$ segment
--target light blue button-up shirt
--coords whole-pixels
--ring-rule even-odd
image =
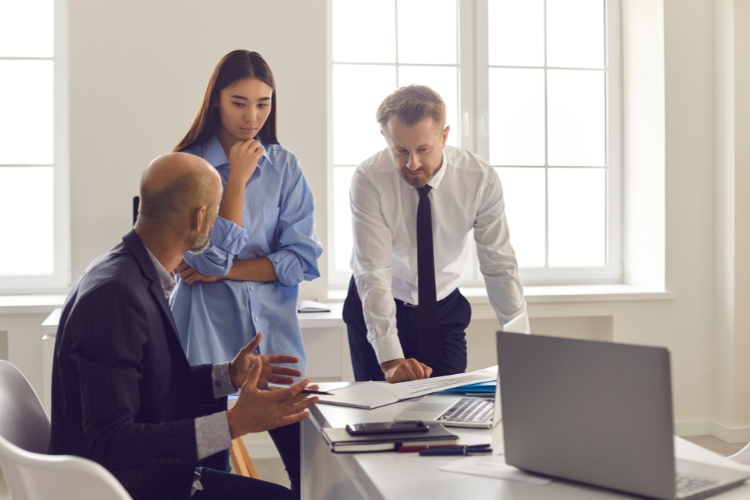
[[[211,246],[201,255],[184,254],[186,262],[200,273],[209,276],[223,276],[228,273],[234,260],[269,257],[278,281],[264,282],[220,280],[214,283],[197,282],[190,285],[179,279],[170,301],[182,345],[191,364],[214,363],[228,361],[260,331],[264,334],[260,347],[262,354],[292,354],[301,359],[295,367],[305,372],[306,359],[296,312],[299,282],[320,277],[316,259],[322,254],[322,246],[314,232],[313,198],[296,157],[280,145],[263,146],[265,151],[246,187],[242,227],[221,217],[217,218],[210,236]],[[202,157],[217,168],[225,187],[229,173],[229,162],[217,138],[213,137],[201,145],[185,151]]]

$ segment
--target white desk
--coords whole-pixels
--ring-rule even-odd
[[[342,319],[342,303],[330,303],[331,312],[299,313],[298,317],[308,361],[307,366],[307,375],[315,380],[354,380],[351,364],[345,325]],[[61,311],[60,307],[53,311],[42,324],[43,393],[42,402],[49,413],[50,408],[51,388],[51,375],[54,346]]]
[[[440,471],[439,467],[463,458],[458,456],[436,457],[421,457],[414,453],[380,452],[371,453],[337,454],[331,452],[320,434],[320,426],[340,427],[350,422],[388,421],[410,402],[404,402],[372,410],[363,410],[319,404],[312,408],[312,417],[302,422],[302,483],[303,499],[328,500],[342,499],[413,500],[426,498],[432,500],[495,499],[574,500],[630,498],[626,495],[555,481],[544,486]],[[462,444],[492,443],[495,453],[502,448],[502,429],[500,425],[493,431],[450,429],[459,436]],[[677,457],[711,463],[728,463],[725,458],[680,438],[675,438]],[[750,499],[750,483],[711,498],[719,500]]]

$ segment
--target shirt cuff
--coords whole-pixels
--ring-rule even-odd
[[[381,363],[395,359],[404,358],[404,353],[397,335],[384,335],[376,337],[372,343],[378,362]]]
[[[248,235],[244,228],[220,216],[218,216],[210,232],[210,242],[225,251],[237,256],[247,243],[248,239]]]
[[[226,412],[219,412],[211,415],[200,417],[195,420],[196,443],[197,455],[199,460],[205,458],[221,451],[229,449],[231,445],[231,435],[229,429]]]
[[[229,362],[225,362],[223,363],[217,363],[212,366],[212,378],[213,396],[217,399],[237,392],[237,390],[233,387],[229,373]]]
[[[286,251],[281,251],[267,255],[273,267],[279,283],[283,286],[294,286],[304,281],[305,277],[299,264],[298,259],[292,252]]]

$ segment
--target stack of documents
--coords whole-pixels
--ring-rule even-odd
[[[318,312],[330,312],[331,310],[328,305],[310,300],[301,300],[298,305],[297,310],[299,313]]]
[[[359,382],[339,389],[331,390],[333,396],[319,396],[319,403],[338,405],[366,409],[371,409],[456,387],[479,383],[497,381],[497,369],[495,367],[471,372],[391,384],[387,382]]]
[[[402,446],[446,444],[459,438],[439,424],[430,424],[428,432],[408,432],[384,434],[371,434],[355,436],[350,435],[345,428],[323,428],[322,434],[332,451],[341,453],[371,451],[385,451],[396,450]]]
[[[497,381],[493,379],[493,381],[474,383],[448,389],[442,391],[438,394],[456,394],[474,396],[482,396],[493,397],[496,392]]]

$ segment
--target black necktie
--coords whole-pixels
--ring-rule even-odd
[[[431,203],[429,197],[431,186],[426,185],[417,189],[420,196],[417,212],[417,243],[419,319],[419,350],[422,361],[428,364],[436,360],[440,353],[440,338],[438,330],[434,258],[432,228]]]

